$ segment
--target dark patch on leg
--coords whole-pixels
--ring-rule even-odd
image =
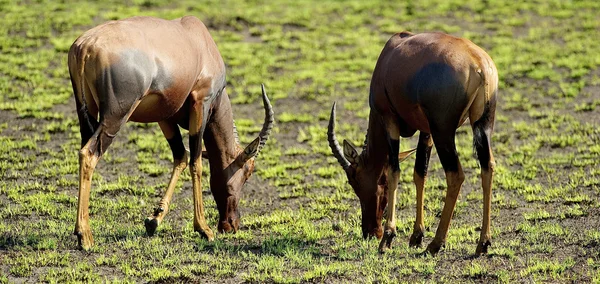
[[[77,97],[77,91],[74,82],[72,82],[75,94],[76,104],[76,109],[79,121],[80,130],[81,138],[81,148],[83,148],[88,141],[93,135],[99,126],[98,121],[93,117],[91,117],[87,107],[84,101],[80,101]]]
[[[81,148],[83,148],[87,142],[91,137],[94,133],[97,128],[97,121],[95,125],[91,123],[85,101],[79,101],[79,95],[81,92],[81,97],[85,100],[83,92],[78,90],[76,83],[70,70],[70,76],[72,88],[76,103],[76,110],[78,117],[80,129],[81,137]],[[84,86],[81,86],[82,90],[83,90]]]
[[[487,104],[482,115],[473,125],[473,146],[481,167],[484,171],[489,169],[490,154],[489,151],[490,144],[489,137],[487,137],[486,130],[490,129],[493,122],[493,118],[490,114],[490,106],[491,105]]]
[[[490,155],[489,154],[487,142],[488,138],[483,129],[476,127],[473,128],[474,134],[474,146],[477,157],[480,163],[481,168],[484,170],[488,170],[489,168]]]
[[[393,171],[394,172],[398,172],[399,170],[399,160],[398,156],[400,141],[395,139],[390,138],[388,139],[389,147],[389,165]]]
[[[419,137],[419,141],[417,147],[416,158],[414,170],[422,179],[427,175],[428,167],[428,163],[429,163],[432,146],[428,145],[429,140],[430,138],[430,134],[421,132]]]
[[[196,134],[198,135],[189,135],[190,153],[191,157],[190,161],[191,165],[195,165],[196,162],[201,155],[202,148],[200,138],[202,140],[201,135]]]
[[[81,143],[81,147],[83,147],[94,133],[97,128],[98,128],[99,124],[96,120],[91,118],[86,107],[83,106],[77,110],[78,115],[80,123]]]
[[[170,139],[166,139],[172,151],[173,156],[175,160],[180,160],[184,157],[185,153],[185,148],[183,143],[181,134],[179,131],[175,131],[175,135]]]
[[[93,150],[98,157],[102,157],[102,156],[106,151],[111,144],[116,135],[116,133],[120,130],[121,126],[125,123],[122,118],[107,118],[105,119],[101,118],[101,124],[99,130],[99,134],[95,137],[97,140],[95,149]]]
[[[446,148],[437,148],[438,154],[441,162],[445,171],[448,172],[457,172],[458,170],[458,155],[455,149],[453,148],[448,149]]]
[[[445,172],[458,172],[459,166],[458,154],[456,150],[455,140],[456,132],[456,127],[454,126],[450,127],[449,125],[457,125],[457,120],[451,119],[447,119],[438,123],[430,120],[431,133],[437,152]]]

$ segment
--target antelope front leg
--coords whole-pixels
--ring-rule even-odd
[[[399,134],[389,139],[390,148],[389,157],[389,164],[387,176],[388,195],[387,199],[388,205],[387,217],[384,229],[384,234],[379,245],[379,252],[382,253],[391,248],[391,244],[396,234],[396,192],[399,176],[399,161],[398,157],[399,145]]]
[[[192,162],[191,163],[191,170],[193,186],[194,212],[194,220],[193,222],[194,230],[210,241],[214,241],[214,234],[206,222],[203,204],[203,200],[201,184],[202,173],[201,146],[199,147],[191,147]],[[190,144],[194,143],[196,139],[201,140],[201,136],[190,136]]]
[[[379,245],[379,252],[383,254],[386,250],[391,248],[391,244],[396,235],[396,192],[398,181],[399,175],[399,171],[393,171],[391,168],[388,172],[388,195],[387,216],[386,223],[384,229],[384,233]]]
[[[168,212],[169,211],[169,207],[176,184],[180,175],[187,166],[189,157],[188,151],[184,151],[184,155],[182,159],[174,160],[172,175],[167,189],[163,197],[159,203],[157,208],[154,210],[153,215],[145,219],[145,223],[146,231],[149,236],[152,236]]]
[[[191,159],[190,163],[193,187],[194,211],[194,220],[193,222],[194,230],[210,241],[214,241],[214,234],[206,222],[203,204],[203,200],[201,183],[202,173],[202,140],[207,118],[208,108],[204,109],[203,106],[202,101],[191,102],[190,119],[190,135],[189,139]]]
[[[173,155],[173,169],[170,181],[166,191],[158,206],[154,211],[152,215],[145,219],[144,223],[146,228],[146,231],[149,236],[153,235],[165,216],[169,210],[169,207],[176,184],[181,173],[188,166],[189,152],[185,149],[179,129],[177,125],[166,121],[158,122],[164,136],[167,140]]]
[[[425,177],[420,175],[415,169],[413,176],[414,182],[416,186],[416,218],[414,223],[413,232],[410,238],[409,242],[409,246],[414,247],[419,247],[421,246],[425,231],[424,222],[424,189]]]

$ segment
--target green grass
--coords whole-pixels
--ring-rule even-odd
[[[600,112],[600,22],[598,1],[440,1],[240,1],[175,1],[153,0],[115,1],[0,1],[0,116],[0,282],[279,282],[600,282],[599,230],[600,197]],[[105,21],[139,15],[173,18],[191,14],[205,21],[228,67],[228,88],[242,145],[251,142],[261,128],[260,84],[264,82],[277,114],[273,134],[257,160],[255,173],[246,186],[240,203],[242,228],[237,234],[218,234],[214,242],[203,241],[193,230],[190,172],[182,173],[169,213],[154,237],[146,237],[142,220],[152,212],[166,188],[172,165],[171,152],[157,124],[127,124],[120,132],[94,173],[90,210],[95,246],[89,253],[76,250],[76,237],[72,235],[77,206],[79,130],[66,62],[66,52],[76,37],[86,30]],[[414,221],[415,191],[412,181],[413,157],[402,164],[398,197],[398,236],[391,251],[385,255],[376,254],[378,241],[361,239],[360,205],[327,144],[326,127],[332,102],[338,101],[338,137],[362,146],[367,125],[369,80],[380,50],[391,35],[402,30],[445,32],[470,39],[490,53],[500,72],[500,89],[493,144],[497,166],[492,199],[492,245],[488,256],[472,258],[481,225],[482,201],[478,164],[473,157],[471,130],[465,126],[457,131],[457,146],[466,178],[456,209],[445,249],[435,258],[419,256],[422,250],[407,247]],[[425,243],[432,239],[442,211],[446,182],[434,149],[425,191]],[[214,230],[219,217],[205,177],[204,196],[207,220]],[[401,151],[416,146],[416,138],[402,140]]]

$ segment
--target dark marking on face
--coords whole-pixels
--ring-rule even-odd
[[[383,190],[378,194],[374,195],[367,199],[366,198],[366,202],[361,202],[361,224],[363,236],[365,239],[373,237],[380,239],[383,234],[383,228],[382,224],[383,214],[385,208],[387,204],[387,197]]]
[[[230,231],[236,232],[238,229],[240,221],[240,214],[238,210],[238,206],[239,198],[235,196],[230,196],[224,201],[226,204],[226,208],[219,208],[219,216],[218,231],[221,232],[232,232]]]

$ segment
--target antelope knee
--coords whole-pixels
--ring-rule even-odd
[[[96,156],[96,154],[91,151],[90,151],[88,147],[83,147],[79,152],[79,157],[80,165],[81,165],[87,168],[95,166],[96,161],[98,160]]]
[[[461,184],[463,183],[465,179],[465,175],[463,171],[459,171],[455,173],[451,176],[453,183]]]
[[[84,160],[86,158],[91,154],[88,149],[89,148],[86,147],[82,148],[79,152],[79,158],[80,160]]]
[[[463,183],[465,179],[465,176],[463,172],[461,171],[453,173],[447,173],[447,179],[448,187],[451,188],[460,188],[460,187]]]
[[[489,171],[493,173],[495,170],[496,165],[495,161],[491,160],[488,163],[488,171]]]

